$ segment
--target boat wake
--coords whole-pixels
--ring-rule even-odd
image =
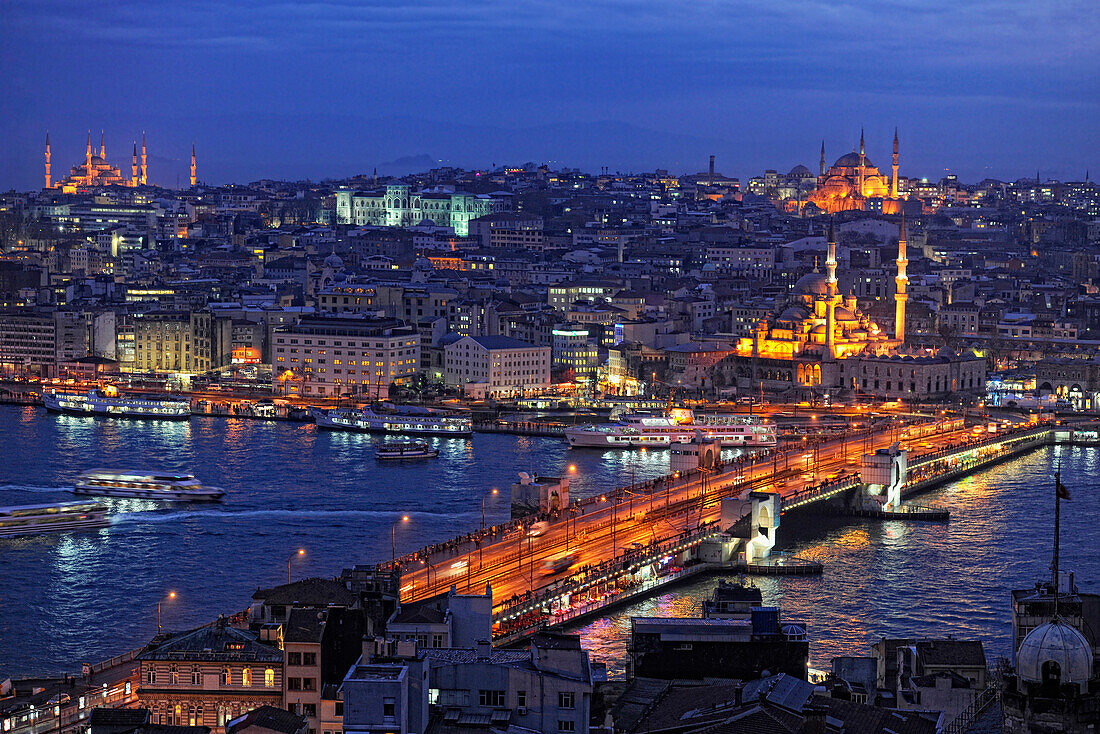
[[[0,484],[0,492],[5,491],[15,491],[44,493],[73,492],[73,486],[48,487],[16,484]]]
[[[467,512],[455,513],[420,511],[403,512],[397,511],[357,510],[303,510],[276,509],[272,510],[247,510],[237,511],[215,510],[187,510],[159,512],[155,511],[139,512],[121,512],[111,516],[112,524],[135,523],[155,523],[176,522],[193,518],[211,519],[222,521],[234,521],[245,518],[293,519],[308,518],[379,518],[391,521],[396,517],[404,515],[414,518],[418,516],[435,518],[444,517],[459,519],[472,519],[481,517],[479,512]]]

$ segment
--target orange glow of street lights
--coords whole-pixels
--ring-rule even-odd
[[[569,466],[569,470],[571,473],[575,473],[577,470],[577,469],[576,465],[571,465]]]

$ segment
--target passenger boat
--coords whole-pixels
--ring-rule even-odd
[[[27,536],[56,532],[66,532],[99,528],[108,525],[107,508],[104,504],[86,502],[61,503],[0,507],[0,538],[6,537]]]
[[[420,441],[401,441],[399,442],[388,442],[381,445],[376,453],[376,459],[384,461],[429,458],[436,458],[439,454],[439,450],[430,448],[426,442]]]
[[[472,426],[469,418],[446,415],[387,413],[376,412],[370,408],[356,409],[339,409],[314,410],[313,415],[317,426],[324,429],[403,434],[408,435],[427,435],[457,437],[468,437],[472,435]]]
[[[571,447],[619,448],[662,447],[689,443],[700,433],[705,441],[719,441],[722,447],[762,448],[776,446],[776,429],[774,424],[763,423],[760,419],[741,416],[708,416],[697,419],[690,409],[673,409],[666,415],[634,413],[624,415],[616,422],[568,428],[564,433]]]
[[[177,501],[210,501],[219,500],[227,493],[222,488],[202,485],[193,475],[167,472],[143,471],[91,470],[81,474],[73,490],[75,494]]]
[[[48,392],[43,394],[43,403],[48,411],[83,415],[172,420],[188,420],[191,416],[191,407],[188,401],[169,397],[161,398],[137,396],[121,396],[115,391],[103,391],[93,390],[83,394]]]

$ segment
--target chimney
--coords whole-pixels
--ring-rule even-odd
[[[712,186],[714,181],[714,170],[715,156],[711,154],[709,160],[709,165],[708,186]]]
[[[478,640],[476,643],[477,660],[488,660],[491,658],[492,646],[489,640]]]

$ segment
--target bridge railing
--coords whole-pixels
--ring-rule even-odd
[[[718,534],[717,522],[708,524],[682,533],[675,539],[645,546],[635,551],[631,551],[594,566],[585,567],[579,572],[562,581],[556,582],[536,593],[528,592],[522,595],[515,595],[498,606],[494,612],[494,622],[504,623],[544,609],[553,600],[585,591],[595,586],[612,581],[625,574],[634,572],[645,566],[658,561],[665,556],[685,551],[705,540]]]

